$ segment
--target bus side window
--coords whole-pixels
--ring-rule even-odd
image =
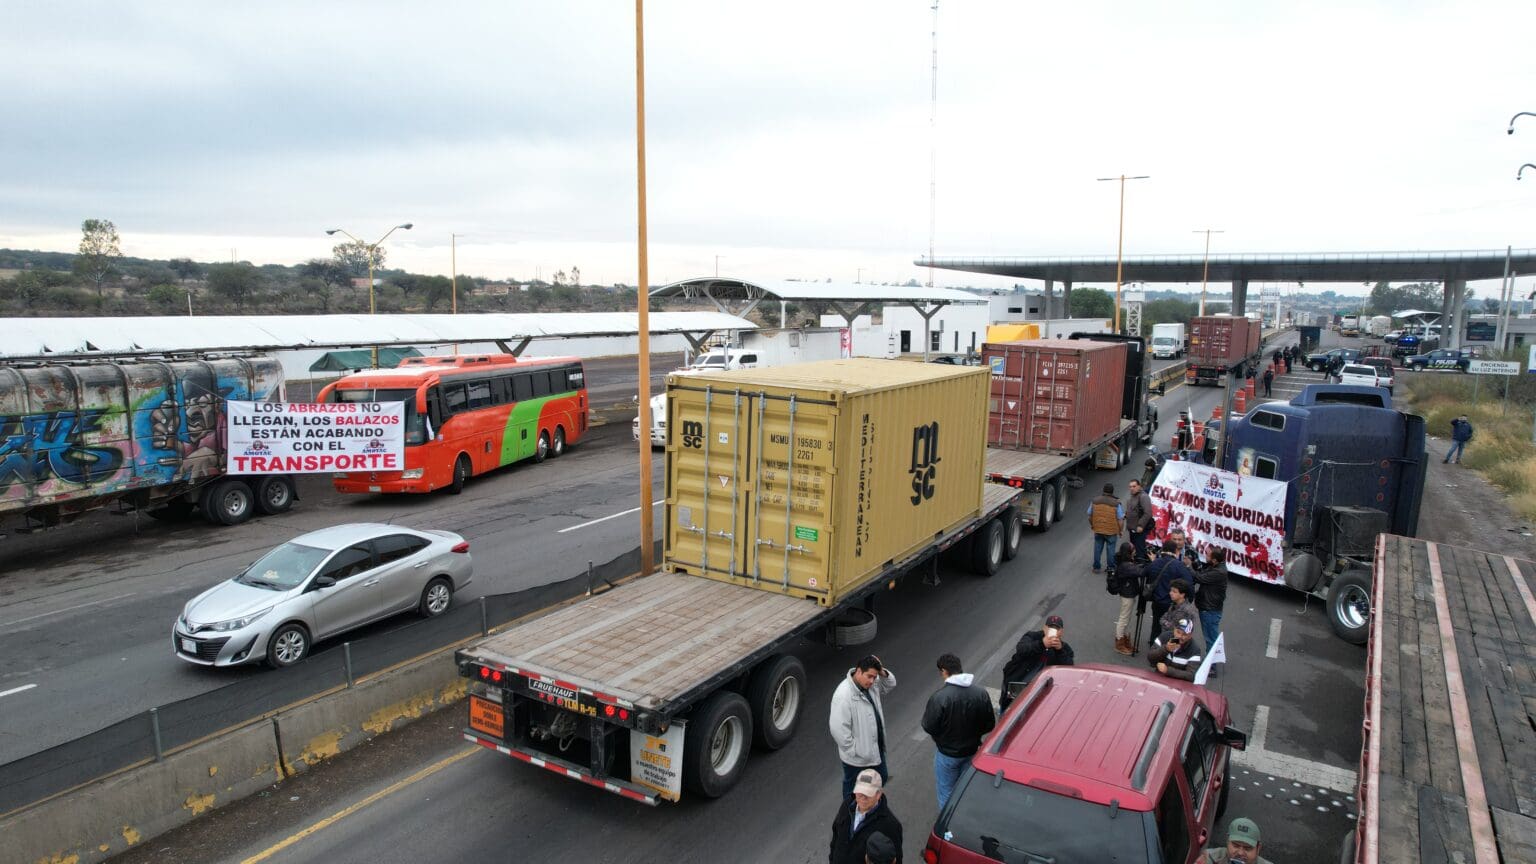
[[[530,373],[532,381],[533,393],[533,398],[544,397],[550,395],[550,386],[549,373],[544,371]]]
[[[491,382],[487,380],[467,382],[468,398],[468,409],[475,409],[492,405],[492,393]]]
[[[442,390],[445,414],[450,417],[465,410],[468,402],[465,384],[442,384]]]
[[[519,373],[513,377],[512,381],[513,385],[513,396],[515,400],[521,402],[532,398],[533,394],[532,383],[532,373]]]
[[[512,389],[510,376],[501,376],[491,380],[492,390],[492,404],[497,405],[509,404],[512,400],[511,388]]]
[[[434,435],[441,428],[443,418],[439,388],[434,386],[427,393],[428,416]]]
[[[568,367],[566,371],[566,390],[579,390],[584,388],[584,371],[581,366],[577,365],[576,366]]]

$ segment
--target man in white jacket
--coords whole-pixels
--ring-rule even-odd
[[[896,687],[896,677],[872,654],[861,659],[836,688],[831,701],[829,729],[838,750],[843,769],[842,795],[846,799],[851,793],[860,770],[876,768],[884,781],[888,780],[886,734],[881,696]]]

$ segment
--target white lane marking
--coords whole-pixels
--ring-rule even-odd
[[[4,628],[29,621],[91,606],[114,602],[133,596],[137,592],[129,592],[114,597],[75,605],[18,619],[0,624],[0,628]]]
[[[37,684],[29,684],[3,691],[0,691],[0,698],[29,690],[35,688]]]
[[[1265,748],[1270,706],[1260,705],[1255,708],[1254,726],[1246,750],[1232,752],[1232,763],[1256,772],[1300,782],[1304,785],[1320,787],[1344,793],[1354,793],[1357,787],[1356,773],[1351,770],[1271,751]]]
[[[1282,625],[1281,619],[1273,618],[1271,622],[1265,656],[1271,659],[1278,659],[1279,642]]]
[[[557,533],[562,534],[581,529],[617,518],[639,512],[640,507],[635,507],[624,511],[558,530]],[[652,502],[653,507],[665,502],[662,499]]]

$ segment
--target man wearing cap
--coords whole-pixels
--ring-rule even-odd
[[[833,824],[828,864],[864,864],[871,841],[876,834],[883,835],[899,854],[902,840],[902,826],[890,809],[883,795],[883,780],[876,769],[866,769],[859,772],[850,795],[844,798]],[[881,851],[876,843],[876,852]]]
[[[874,654],[860,659],[836,688],[832,697],[829,718],[829,730],[836,744],[843,767],[843,795],[845,799],[852,790],[856,777],[864,768],[875,768],[882,779],[888,779],[886,734],[881,696],[896,687],[896,679]]]
[[[1056,665],[1075,665],[1074,650],[1063,639],[1064,621],[1061,615],[1047,616],[1044,629],[1025,632],[1018,640],[1013,655],[1004,667],[999,707],[1000,712],[1006,710],[1014,697],[1010,690],[1020,691],[1046,667]]]
[[[1268,860],[1260,856],[1261,848],[1261,837],[1259,828],[1253,820],[1241,817],[1232,820],[1229,827],[1227,846],[1207,849],[1199,864],[1272,864]]]
[[[991,699],[982,686],[974,686],[974,674],[963,672],[961,661],[956,655],[947,653],[936,659],[937,668],[943,679],[941,686],[929,697],[920,725],[932,738],[936,748],[934,762],[936,792],[939,810],[943,810],[965,766],[978,749],[984,735],[995,727],[995,718]]]
[[[1154,639],[1154,646],[1147,655],[1149,664],[1158,672],[1166,676],[1192,682],[1203,658],[1195,632],[1196,620],[1193,616],[1179,617],[1171,623],[1171,628]]]

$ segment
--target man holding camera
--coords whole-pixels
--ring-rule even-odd
[[[1074,650],[1063,640],[1064,622],[1062,616],[1053,614],[1046,618],[1044,630],[1027,631],[1018,640],[1014,653],[1003,669],[1003,684],[999,701],[999,712],[1006,710],[1016,694],[1020,691],[1047,666],[1058,665],[1074,665]]]
[[[1172,629],[1163,633],[1154,640],[1154,648],[1147,654],[1149,664],[1162,675],[1192,682],[1203,658],[1194,632],[1195,622],[1194,617],[1179,617],[1173,624]]]

